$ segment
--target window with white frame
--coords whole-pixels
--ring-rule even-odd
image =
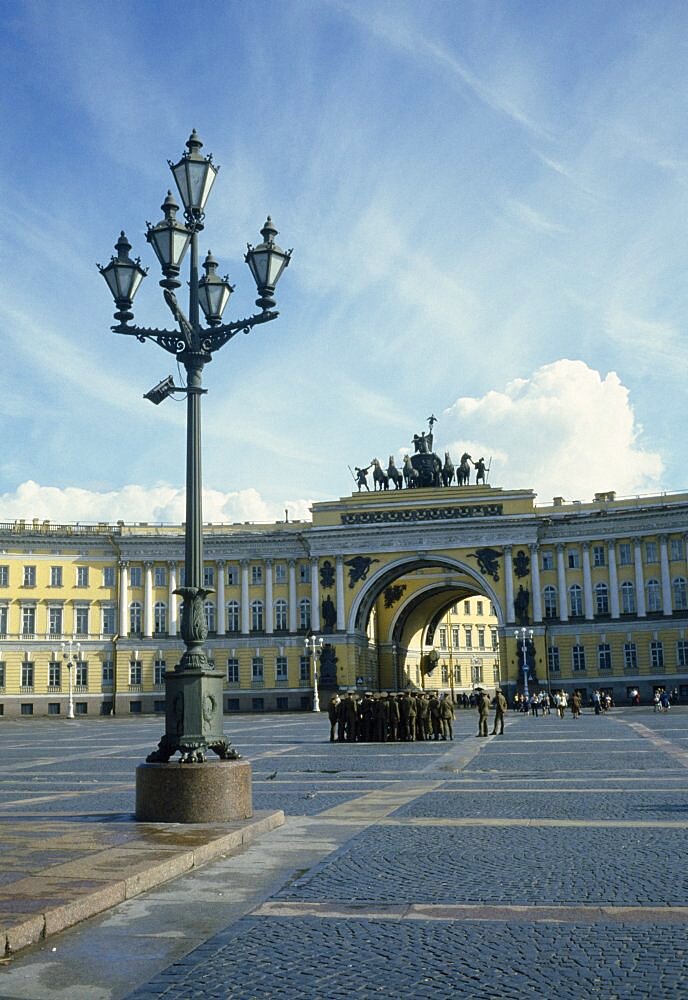
[[[635,588],[633,583],[630,581],[624,581],[621,586],[621,597],[622,613],[627,614],[635,614],[636,610]]]
[[[256,600],[251,603],[251,631],[256,632],[264,631],[264,611],[263,602],[259,600]]]
[[[262,683],[264,679],[264,661],[262,656],[254,656],[252,659],[252,682],[258,682]]]
[[[34,663],[26,660],[21,663],[21,684],[22,688],[32,688],[34,685]]]
[[[226,606],[226,627],[228,632],[239,632],[241,627],[240,620],[240,605],[238,601],[233,600],[228,602]]]
[[[251,585],[258,585],[262,584],[263,580],[263,569],[262,565],[251,565]]]
[[[283,599],[278,599],[275,604],[275,630],[279,632],[285,632],[288,628],[288,608],[287,601]]]
[[[5,687],[6,661],[0,661],[0,689],[4,689]]]
[[[143,578],[142,573],[142,566],[131,566],[129,570],[129,585],[134,588],[138,588],[142,587]]]
[[[110,659],[102,660],[101,671],[102,687],[109,687],[113,685],[114,681],[114,661]]]
[[[464,625],[464,649],[469,650],[473,648],[472,637],[472,626],[468,625]]]
[[[650,664],[652,669],[660,670],[664,668],[664,659],[663,642],[659,640],[654,640],[650,642]]]
[[[154,587],[163,587],[167,585],[167,572],[166,567],[158,565],[154,567],[153,575],[154,577]]]
[[[113,605],[105,605],[101,607],[102,623],[102,635],[114,635],[116,632],[116,607]]]
[[[142,661],[131,659],[129,666],[129,686],[140,686],[142,683]]]
[[[554,553],[550,550],[543,550],[541,554],[541,562],[542,570],[545,571],[554,570]]]
[[[595,585],[594,591],[595,599],[595,613],[598,615],[605,615],[609,613],[609,592],[607,584],[603,582],[600,582]]]
[[[676,577],[672,582],[673,606],[675,611],[688,609],[688,591],[685,577]]]
[[[4,636],[7,634],[8,626],[8,605],[0,605],[0,635]]]
[[[307,562],[300,562],[298,565],[298,578],[300,583],[306,584],[311,582],[311,565]]]
[[[647,594],[647,608],[648,612],[658,612],[662,610],[661,590],[660,581],[653,579],[648,581],[646,586]]]
[[[311,604],[310,599],[304,598],[300,600],[298,608],[299,618],[299,629],[306,630],[310,629],[311,625]]]
[[[310,656],[306,655],[301,655],[299,661],[299,672],[300,682],[304,682],[308,683],[310,680]]]
[[[216,608],[215,603],[211,600],[206,600],[204,603],[204,611],[206,622],[206,626],[209,632],[216,632]]]
[[[215,583],[215,568],[212,566],[204,566],[203,571],[203,583],[204,589],[214,589]]]
[[[75,664],[75,683],[77,687],[87,687],[88,683],[88,665],[87,661],[79,660]]]
[[[63,568],[60,566],[50,566],[50,586],[56,588],[62,587],[63,583]]]
[[[439,645],[440,649],[445,650],[448,648],[447,635],[447,627],[443,625],[439,627],[438,632]]]
[[[0,565],[0,587],[5,588],[9,586],[9,565],[2,564],[4,565]]]
[[[603,642],[598,644],[598,666],[599,670],[612,670],[611,648],[610,643]]]
[[[49,634],[54,636],[58,635],[62,635],[63,629],[63,610],[62,606],[50,606],[48,610],[48,628]]]
[[[131,602],[129,608],[130,616],[130,634],[133,636],[140,636],[142,631],[142,606],[140,602]]]
[[[683,559],[685,550],[684,542],[682,538],[674,537],[670,539],[669,548],[670,559],[674,561]]]
[[[624,658],[624,670],[629,671],[637,671],[638,666],[637,655],[637,647],[635,642],[629,641],[624,644],[623,652]]]
[[[688,666],[688,641],[684,640],[679,640],[677,643],[677,664],[680,668],[684,668]]]
[[[23,568],[23,587],[35,587],[36,583],[36,565],[25,565]]]
[[[544,617],[547,619],[553,619],[558,617],[557,592],[555,587],[549,585],[544,588],[543,595],[543,603]]]
[[[89,583],[89,566],[76,566],[76,586],[81,588],[88,587]]]
[[[275,584],[285,584],[287,581],[287,567],[285,563],[276,563],[274,567],[274,580]]]
[[[459,626],[455,625],[451,627],[452,645],[454,649],[458,649],[460,646],[460,631]]]
[[[232,586],[238,585],[239,581],[239,567],[235,565],[228,565],[226,568],[226,579],[227,585]]]
[[[619,565],[624,566],[631,565],[633,561],[632,554],[632,547],[630,543],[622,542],[618,546]]]
[[[580,567],[580,555],[578,549],[568,549],[567,552],[568,568],[572,569],[576,569]]]
[[[77,635],[86,636],[89,634],[89,605],[85,604],[80,604],[75,606],[74,612],[75,620],[75,631]]]
[[[645,551],[646,563],[655,563],[659,561],[658,546],[656,541],[649,541],[645,543]]]
[[[36,609],[34,605],[24,605],[22,608],[22,635],[27,636],[35,634],[36,616]]]
[[[114,566],[104,566],[102,576],[103,582],[103,586],[108,588],[116,586],[116,571]]]
[[[578,672],[585,671],[586,667],[585,656],[585,647],[581,644],[575,644],[572,648],[572,667],[574,672]]]
[[[593,557],[593,566],[598,567],[603,567],[606,563],[606,551],[604,545],[593,545],[592,553]]]
[[[158,635],[163,634],[167,632],[167,607],[165,602],[159,601],[154,604],[154,633]]]
[[[582,589],[578,584],[574,584],[569,589],[569,612],[572,617],[579,617],[583,615],[583,594]]]
[[[58,661],[50,660],[48,666],[48,686],[52,688],[61,688],[61,663]]]
[[[227,682],[231,684],[239,684],[239,660],[235,657],[228,657],[227,664]]]
[[[154,661],[154,684],[159,687],[165,683],[166,667],[166,663],[165,659],[156,657]]]
[[[479,626],[477,627],[478,645],[478,649],[485,650],[485,627]]]
[[[284,682],[288,680],[288,661],[287,657],[278,655],[276,658],[276,680]]]

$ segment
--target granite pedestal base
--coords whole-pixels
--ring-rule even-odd
[[[225,761],[219,760],[199,764],[174,762],[142,764],[136,768],[136,820],[143,822],[182,823],[205,823],[237,821],[251,818],[253,814],[252,802],[251,765],[244,761]]]

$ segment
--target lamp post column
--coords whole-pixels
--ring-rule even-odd
[[[320,712],[318,682],[318,671],[317,656],[321,653],[323,646],[323,639],[314,635],[305,638],[304,643],[306,653],[312,657],[313,665],[313,712]]]
[[[516,640],[521,642],[522,658],[521,668],[523,672],[523,676],[524,696],[527,702],[529,697],[528,676],[527,647],[527,641],[532,641],[534,633],[532,629],[528,629],[521,627],[514,632]]]

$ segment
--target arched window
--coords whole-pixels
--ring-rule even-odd
[[[647,582],[647,608],[648,612],[658,612],[662,610],[661,586],[658,580],[652,579]]]
[[[544,588],[543,597],[544,617],[548,619],[558,618],[557,595],[556,587],[549,585]]]
[[[251,631],[258,632],[264,630],[264,623],[263,602],[259,600],[254,600],[251,604]]]
[[[684,610],[688,609],[688,592],[685,578],[681,577],[675,577],[672,583],[673,597],[673,602],[674,610]]]
[[[240,605],[238,601],[232,600],[227,603],[226,608],[226,628],[228,632],[240,632]]]
[[[288,606],[286,600],[281,599],[276,601],[274,609],[275,613],[275,630],[279,632],[287,631],[288,627]]]
[[[167,629],[167,608],[165,602],[156,602],[154,606],[154,633],[158,635],[166,633]]]
[[[622,613],[627,614],[635,614],[636,610],[635,589],[634,584],[630,581],[624,581],[621,586],[621,593]]]
[[[299,603],[299,629],[304,630],[310,629],[311,625],[311,601],[307,598],[303,598]]]
[[[581,617],[583,614],[583,594],[582,589],[579,584],[574,584],[569,589],[569,604],[571,617]]]
[[[216,631],[216,608],[214,602],[207,599],[204,603],[204,612],[206,621],[206,625],[209,632],[213,632]]]
[[[132,602],[130,605],[130,634],[136,636],[141,635],[142,629],[142,605],[138,602]]]
[[[598,615],[604,615],[609,613],[609,593],[607,584],[603,582],[595,584],[595,613]]]

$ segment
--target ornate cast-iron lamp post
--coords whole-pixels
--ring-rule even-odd
[[[160,286],[179,329],[170,331],[133,326],[132,300],[148,269],[129,257],[130,245],[123,231],[115,247],[117,253],[105,267],[98,266],[114,297],[116,306],[114,332],[135,337],[142,342],[149,339],[177,358],[186,371],[186,386],[176,388],[170,376],[145,395],[157,404],[173,392],[187,393],[185,566],[184,585],[174,592],[182,597],[181,634],[186,648],[177,666],[166,674],[166,729],[157,749],[148,756],[147,763],[165,763],[179,750],[181,762],[203,762],[208,748],[227,761],[240,757],[223,734],[223,675],[209,663],[203,644],[207,634],[203,602],[211,591],[203,587],[202,489],[201,468],[201,402],[203,369],[215,353],[240,331],[247,333],[256,325],[276,319],[274,289],[291,256],[274,242],[277,232],[269,216],[261,232],[264,241],[256,247],[249,245],[245,257],[257,286],[259,312],[248,318],[224,324],[221,317],[234,286],[216,274],[217,262],[209,251],[203,265],[205,273],[199,280],[198,235],[203,229],[206,202],[218,170],[210,156],[201,156],[202,143],[194,130],[186,144],[187,150],[176,165],[168,161],[184,206],[184,224],[176,219],[178,207],[170,191],[162,204],[163,219],[155,225],[148,224],[146,237],[158,257],[163,275]],[[189,308],[187,317],[178,303],[175,292],[180,286],[179,274],[185,253],[190,246]],[[208,326],[201,326],[199,308],[203,310]]]
[[[66,643],[62,641],[61,645],[63,660],[67,660],[68,678],[68,710],[67,717],[74,720],[73,680],[72,677],[72,672],[74,664],[73,657],[73,648],[76,652],[76,657],[79,662],[81,658],[81,644],[70,639]]]
[[[518,643],[520,639],[522,654],[522,661],[521,668],[523,672],[524,697],[527,701],[529,697],[528,678],[529,673],[527,659],[527,641],[532,641],[534,634],[533,630],[522,627],[515,630],[514,635]]]
[[[313,700],[313,712],[320,712],[318,681],[318,665],[317,658],[322,652],[324,641],[322,638],[312,634],[304,639],[304,644],[306,655],[312,656],[313,666],[313,687],[314,691]]]

